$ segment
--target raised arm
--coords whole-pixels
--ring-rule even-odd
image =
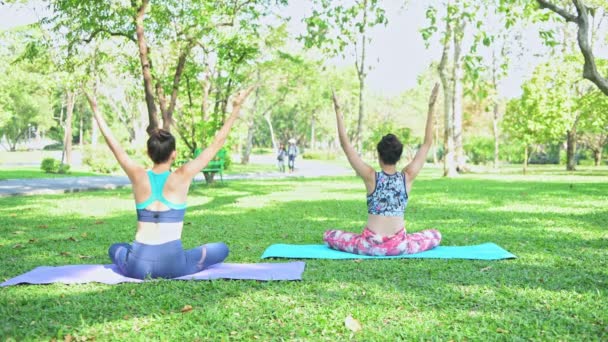
[[[238,117],[243,103],[247,97],[257,85],[254,85],[239,93],[234,99],[232,103],[232,110],[231,114],[222,127],[216,134],[212,143],[196,158],[181,167],[175,171],[189,179],[191,179],[207,165],[212,160],[224,143],[229,133],[231,128]]]
[[[138,172],[145,171],[143,167],[134,162],[127,154],[113,135],[105,120],[98,110],[96,98],[82,89],[92,110],[94,118],[95,119],[106,142],[116,159],[131,181],[133,182]]]
[[[337,98],[335,92],[332,91],[332,95],[333,99],[337,122],[337,126],[340,143],[350,164],[356,172],[365,182],[369,189],[369,184],[373,188],[375,180],[375,173],[374,169],[362,160],[353,147],[348,139],[344,125],[342,112]]]
[[[427,155],[433,141],[433,119],[437,97],[440,84],[436,83],[432,91],[429,103],[424,139],[423,143],[417,152],[414,158],[403,170],[406,176],[407,182],[410,186],[411,183],[416,177],[423,166]]]

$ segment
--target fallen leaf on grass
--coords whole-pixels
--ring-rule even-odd
[[[193,307],[190,305],[185,305],[181,310],[182,313],[185,313],[193,310]]]
[[[97,221],[93,224],[100,225],[98,224],[102,224],[105,222],[101,220],[99,220]]]
[[[490,270],[493,268],[490,266],[486,266],[488,267],[485,267],[481,269],[480,268],[480,272],[485,272]]]
[[[64,342],[71,342],[73,339],[73,337],[69,334],[64,337]]]
[[[352,261],[356,263],[360,263],[364,260],[360,259],[356,259]]]
[[[350,330],[354,332],[357,332],[361,330],[362,328],[359,322],[350,315],[345,319],[345,326]]]
[[[44,224],[43,225],[39,225],[38,228],[40,228],[45,229],[49,227],[48,225]]]
[[[28,240],[28,242],[33,243],[37,242],[39,240],[35,238],[32,238]]]
[[[14,249],[18,249],[23,248],[23,245],[21,244],[17,244],[13,246]]]
[[[497,328],[496,331],[498,333],[509,333],[509,331],[501,328]]]
[[[87,237],[87,233],[85,232],[81,234],[81,237],[86,238]]]
[[[16,235],[20,235],[24,233],[24,231],[18,230],[16,231],[14,231],[13,234]]]
[[[79,258],[82,259],[89,259],[94,257],[92,256],[82,255],[78,255]]]
[[[235,335],[238,333],[236,331],[232,331],[231,330],[230,335]]]
[[[79,241],[77,239],[73,237],[68,237],[70,238],[65,239],[71,241],[75,242]]]
[[[65,252],[61,252],[60,255],[65,256],[69,256],[72,254],[68,252],[63,251]]]

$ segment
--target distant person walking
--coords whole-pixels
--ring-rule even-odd
[[[287,152],[285,148],[284,144],[281,143],[277,152],[277,161],[279,169],[280,172],[284,173],[285,171],[285,159],[287,156]]]
[[[298,154],[299,153],[298,148],[296,145],[296,140],[292,138],[293,139],[288,140],[289,144],[287,151],[288,159],[288,164],[290,173],[294,171],[295,167],[295,159]]]

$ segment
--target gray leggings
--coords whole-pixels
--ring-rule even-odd
[[[113,263],[117,265],[121,272],[126,276],[139,279],[145,279],[146,277],[157,278],[173,278],[196,273],[210,266],[224,261],[229,253],[228,247],[223,243],[211,243],[187,250],[182,249],[181,239],[158,245],[149,245],[136,242],[131,244],[125,243],[118,243],[111,245],[108,251],[109,256]]]

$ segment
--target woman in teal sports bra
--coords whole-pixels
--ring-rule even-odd
[[[236,96],[232,103],[232,113],[218,132],[213,141],[199,156],[172,172],[170,170],[176,157],[175,140],[171,133],[162,129],[158,129],[151,133],[147,143],[148,155],[154,164],[150,170],[146,170],[131,159],[122,148],[113,135],[102,116],[95,112],[94,116],[109,147],[122,168],[130,179],[135,200],[138,221],[135,240],[132,244],[124,243],[113,244],[109,249],[109,257],[124,275],[139,279],[150,278],[174,278],[198,272],[214,264],[222,262],[229,254],[228,247],[223,243],[211,243],[187,250],[182,249],[181,238],[188,190],[194,176],[200,172],[216,154],[225,141],[231,128],[238,116],[242,104],[254,87],[250,87]]]

